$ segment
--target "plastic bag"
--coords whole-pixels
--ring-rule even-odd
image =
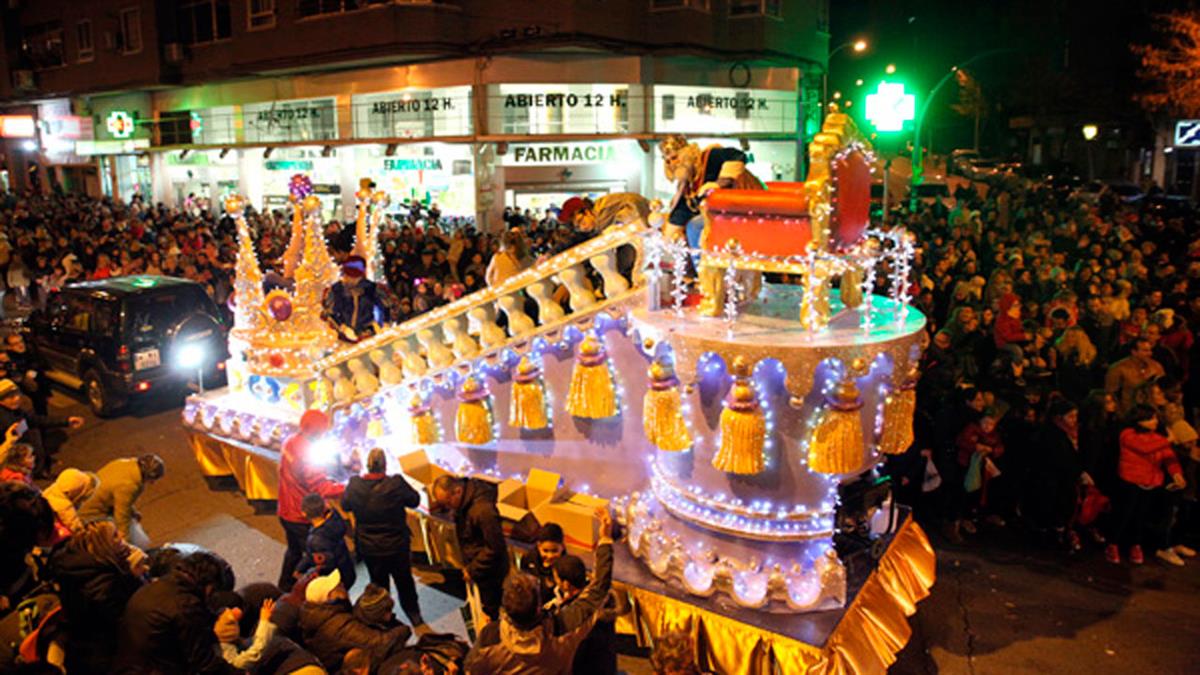
[[[963,486],[967,493],[972,493],[981,489],[983,482],[983,455],[976,451],[972,455],[964,477]]]
[[[935,465],[930,457],[926,457],[926,464],[924,476],[922,484],[922,492],[927,493],[935,491],[942,484],[942,479]]]

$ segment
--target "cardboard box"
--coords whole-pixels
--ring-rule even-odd
[[[401,456],[398,459],[403,473],[427,487],[431,485],[438,477],[449,473],[429,460],[425,450],[418,450]]]
[[[609,504],[608,500],[584,494],[575,494],[564,500],[548,501],[535,508],[533,512],[539,523],[555,522],[562,527],[564,534],[564,542],[571,553],[589,552],[594,551],[598,537],[598,522],[595,515],[597,508],[608,508]]]

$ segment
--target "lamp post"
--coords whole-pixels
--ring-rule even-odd
[[[1093,151],[1094,139],[1098,136],[1099,130],[1097,124],[1084,124],[1081,130],[1087,150],[1088,170],[1088,181],[1095,181],[1094,156]]]
[[[980,59],[1002,53],[1020,51],[1013,48],[1000,48],[979,53],[951,68],[938,82],[932,89],[923,102],[914,124],[914,141],[911,164],[912,164],[910,198],[910,210],[915,213],[919,199],[916,188],[923,182],[923,153],[921,141],[921,132],[925,116],[931,103],[943,86],[961,69]]]
[[[829,105],[828,86],[828,76],[829,66],[836,55],[846,49],[850,48],[857,53],[861,53],[867,50],[869,43],[864,39],[858,39],[840,45],[833,49],[829,54],[822,78],[822,90],[821,109],[820,113],[823,119]]]

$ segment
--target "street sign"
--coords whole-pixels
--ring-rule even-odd
[[[913,120],[915,115],[915,96],[905,93],[903,83],[891,83],[884,81],[879,84],[876,93],[870,94],[866,97],[866,117],[875,127],[877,132],[892,132],[901,131],[905,122]]]
[[[1200,120],[1192,119],[1194,120],[1181,120],[1177,121],[1175,129],[1174,145],[1178,147],[1200,147]]]

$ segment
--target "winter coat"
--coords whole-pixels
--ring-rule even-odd
[[[300,624],[305,648],[318,658],[329,672],[336,672],[341,666],[346,653],[355,647],[369,651],[371,663],[380,663],[395,650],[403,647],[411,634],[410,628],[402,624],[386,630],[363,623],[354,617],[351,605],[347,600],[340,599],[326,604],[304,603],[300,612]]]
[[[97,475],[71,468],[67,468],[60,473],[52,485],[42,493],[45,498],[55,512],[59,523],[72,532],[80,532],[83,528],[83,523],[78,514],[77,507],[97,489]]]
[[[92,496],[85,501],[79,510],[79,516],[83,522],[91,522],[111,517],[122,537],[128,541],[131,525],[137,518],[135,503],[144,489],[144,482],[137,458],[123,458],[110,461],[96,473],[100,480],[100,485]]]
[[[238,672],[221,658],[213,628],[215,617],[207,610],[203,590],[195,588],[174,572],[145,586],[133,594],[120,621],[114,673],[234,673]]]
[[[283,520],[294,523],[308,523],[301,509],[301,502],[306,494],[317,493],[328,499],[336,499],[344,492],[344,486],[328,478],[326,471],[308,456],[310,444],[304,433],[297,433],[284,441],[280,455],[277,506],[277,515]]]
[[[347,587],[351,587],[356,576],[354,562],[346,544],[347,524],[338,512],[331,510],[325,520],[318,525],[312,527],[307,536],[305,553],[296,571],[302,575],[315,567],[318,575],[326,575],[337,569],[341,574],[341,578]]]
[[[969,465],[971,457],[977,450],[977,445],[981,444],[992,448],[990,456],[994,461],[1004,454],[1004,446],[999,433],[995,428],[989,433],[985,433],[978,422],[972,422],[966,425],[956,438],[957,458],[959,465],[965,467]]]
[[[543,600],[553,598],[556,585],[553,572],[553,566],[547,566],[542,563],[541,556],[536,547],[532,551],[523,557],[520,564],[521,571],[538,579],[540,586]]]
[[[32,487],[34,486],[31,476],[13,468],[5,467],[0,469],[0,482],[18,482],[23,483]]]
[[[1172,476],[1181,475],[1181,467],[1168,438],[1157,433],[1140,431],[1133,428],[1126,428],[1119,436],[1120,453],[1118,464],[1118,475],[1124,481],[1146,488],[1153,488],[1162,486],[1165,480],[1164,472]]]
[[[616,618],[629,610],[628,602],[623,595],[611,589],[601,607],[597,610],[595,624],[587,636],[579,646],[573,661],[572,675],[617,675],[617,665],[616,638],[615,624]],[[576,602],[572,600],[567,606]]]
[[[502,615],[500,621],[489,623],[481,632],[478,640],[467,657],[464,670],[471,675],[565,675],[572,672],[572,666],[577,650],[592,629],[598,618],[598,612],[607,597],[611,586],[612,570],[612,542],[604,542],[597,547],[595,572],[592,580],[576,599],[553,614],[546,616],[531,628],[523,629],[511,623],[507,615]]]
[[[462,503],[455,515],[456,534],[467,573],[475,584],[500,586],[508,573],[509,565],[507,546],[496,504],[497,492],[493,484],[477,479],[469,479],[464,490]]]
[[[83,550],[73,550],[61,545],[52,552],[49,563],[49,575],[58,584],[59,596],[68,625],[69,636],[66,652],[66,667],[69,672],[102,675],[111,672],[113,659],[116,649],[118,624],[129,600],[144,583],[126,567],[118,567]]]
[[[1066,526],[1073,516],[1078,497],[1077,488],[1084,469],[1082,456],[1065,431],[1052,422],[1046,422],[1038,431],[1033,443],[1037,451],[1036,467],[1028,474],[1029,479],[1027,492],[1029,503],[1028,512],[1035,525],[1046,528],[1060,528]]]
[[[416,508],[420,503],[420,494],[400,475],[367,474],[351,477],[342,499],[342,508],[355,516],[358,553],[364,556],[383,557],[394,555],[409,550],[411,535],[407,520],[406,508]]]

